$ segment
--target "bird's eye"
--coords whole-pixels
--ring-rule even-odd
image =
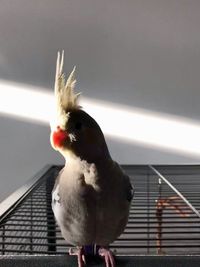
[[[80,130],[82,129],[82,123],[81,122],[77,122],[75,125],[75,129]]]

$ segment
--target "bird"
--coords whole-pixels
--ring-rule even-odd
[[[50,124],[51,128],[50,138],[50,142],[53,148],[63,156],[65,160],[65,164],[56,178],[54,187],[52,193],[52,208],[54,215],[63,237],[68,243],[75,247],[69,250],[69,255],[77,255],[78,267],[83,267],[86,263],[86,256],[88,248],[92,248],[95,253],[104,259],[106,267],[115,267],[116,265],[113,253],[108,246],[121,235],[124,230],[128,220],[130,207],[134,192],[129,176],[125,174],[120,165],[112,159],[106,143],[104,135],[99,125],[79,104],[79,99],[80,93],[74,93],[75,83],[75,67],[66,81],[63,70],[64,58],[64,50],[62,53],[58,52],[57,59],[55,81],[55,115]]]

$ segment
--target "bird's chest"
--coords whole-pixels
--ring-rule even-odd
[[[95,228],[95,212],[96,202],[94,190],[93,186],[87,185],[81,186],[77,186],[76,190],[73,190],[73,188],[66,188],[62,190],[59,190],[59,184],[52,195],[52,206],[54,213],[56,219],[61,230],[63,236],[69,243],[77,245],[82,244],[89,244],[93,243],[94,234]]]

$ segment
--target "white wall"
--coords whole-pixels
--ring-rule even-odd
[[[0,11],[0,79],[53,89],[56,51],[64,48],[66,54],[65,69],[67,73],[72,69],[73,65],[77,65],[78,87],[84,96],[119,104],[123,104],[129,107],[143,108],[167,115],[171,114],[180,116],[184,119],[193,119],[198,125],[200,118],[200,92],[199,88],[200,80],[200,36],[199,32],[200,18],[200,2],[183,0],[167,1],[154,0],[140,1],[121,1],[111,0],[95,1],[91,0],[55,1],[48,0],[32,1],[19,0],[14,1],[2,0]],[[63,158],[51,149],[49,143],[49,126],[21,120],[3,115],[0,118],[0,201],[4,198],[27,180],[46,164],[51,163],[63,163]],[[154,147],[148,147],[140,143],[128,143],[124,141],[108,138],[109,147],[114,158],[122,163],[198,163],[200,157]]]

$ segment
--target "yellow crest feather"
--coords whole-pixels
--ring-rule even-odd
[[[55,94],[57,105],[57,106],[59,113],[67,112],[70,110],[80,109],[80,107],[78,104],[78,98],[80,94],[75,94],[74,92],[75,82],[76,84],[75,75],[75,70],[76,68],[74,67],[66,82],[65,81],[65,74],[63,73],[64,57],[64,51],[62,51],[62,55],[60,60],[60,52],[58,52],[56,68],[55,85]]]
[[[81,93],[75,94],[74,92],[75,82],[76,84],[75,75],[75,66],[73,69],[66,82],[65,79],[65,74],[63,73],[64,57],[64,51],[62,51],[62,54],[60,58],[60,52],[58,52],[56,68],[55,83],[55,89],[56,109],[54,115],[55,115],[51,120],[50,124],[52,129],[59,125],[60,127],[64,129],[68,119],[70,110],[71,111],[76,110],[81,108],[78,104],[78,98],[80,94]]]

